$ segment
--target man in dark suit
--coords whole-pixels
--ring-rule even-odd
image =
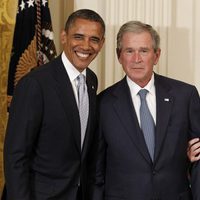
[[[124,24],[120,29],[117,36],[117,51],[118,59],[122,66],[126,74],[125,78],[115,84],[104,91],[99,95],[99,116],[98,139],[96,158],[94,191],[91,196],[93,200],[169,200],[187,200],[200,200],[200,194],[199,190],[200,186],[200,167],[198,162],[192,167],[191,183],[188,176],[189,162],[187,155],[188,140],[193,137],[200,137],[200,99],[196,88],[186,83],[159,75],[153,72],[153,68],[158,62],[160,55],[160,38],[158,34],[150,25],[135,21],[131,21]],[[146,91],[146,110],[142,109],[140,97],[140,90]],[[147,110],[151,112],[148,118],[154,121],[147,127],[147,131],[142,128],[146,125],[142,116],[147,115]],[[149,136],[152,125],[153,134]]]
[[[87,67],[98,54],[104,42],[105,25],[103,20],[96,12],[86,9],[81,9],[71,14],[66,23],[65,29],[61,34],[61,40],[64,50],[60,56],[51,62],[34,70],[20,80],[16,88],[12,102],[9,117],[4,149],[5,179],[7,195],[7,200],[44,200],[48,199],[57,200],[75,200],[80,199],[87,200],[87,190],[89,161],[89,154],[93,138],[96,116],[96,106],[97,76]],[[89,109],[87,117],[87,126],[82,136],[78,105],[79,97],[77,90],[78,79],[76,78],[81,74],[86,78],[86,84],[85,89],[87,92],[89,100]]]

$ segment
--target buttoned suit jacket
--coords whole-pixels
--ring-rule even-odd
[[[155,74],[156,108],[155,150],[154,161],[151,160],[143,135],[141,131],[131,97],[130,91],[127,82],[125,78],[104,91],[99,96],[99,115],[98,142],[95,185],[92,195],[93,200],[165,200],[178,200],[182,199],[187,200],[195,199],[200,200],[199,192],[200,184],[199,166],[198,161],[192,169],[192,192],[191,190],[188,172],[190,164],[187,157],[187,146],[188,140],[192,137],[200,137],[200,101],[198,93],[195,87],[185,83]],[[191,195],[193,191],[193,198]]]
[[[5,169],[5,176],[7,195],[6,199],[21,200],[43,200],[47,199],[64,200],[75,200],[78,187],[81,183],[83,195],[83,199],[86,199],[86,191],[88,172],[88,159],[90,148],[92,142],[96,116],[96,104],[97,76],[88,68],[86,72],[86,80],[89,98],[89,113],[87,129],[85,136],[84,144],[81,151],[81,134],[79,113],[72,86],[67,73],[61,60],[61,55],[51,62],[34,70],[29,74],[20,80],[16,88],[12,102],[5,141],[4,159]]]

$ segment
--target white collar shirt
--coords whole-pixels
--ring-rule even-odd
[[[147,94],[146,98],[147,104],[149,108],[151,114],[153,118],[155,124],[156,126],[156,95],[154,81],[154,74],[153,72],[151,79],[147,85],[143,88],[142,88],[134,82],[127,76],[126,77],[127,82],[130,90],[131,94],[132,101],[135,109],[139,124],[140,126],[140,103],[141,105],[139,94],[138,96],[138,92],[142,89],[145,89],[149,91]]]
[[[77,86],[78,82],[77,84],[77,77],[78,77],[80,73],[71,63],[66,56],[64,52],[62,52],[61,57],[63,63],[69,77],[70,81],[71,82],[75,97],[77,104],[78,106],[78,101]],[[86,69],[81,72],[86,78]]]

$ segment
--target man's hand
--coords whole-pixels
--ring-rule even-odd
[[[193,162],[198,161],[200,158],[200,140],[199,138],[195,138],[193,139],[188,142],[188,144],[187,155],[190,161]]]

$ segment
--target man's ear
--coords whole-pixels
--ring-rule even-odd
[[[105,37],[104,36],[101,40],[101,49],[105,41]]]
[[[158,63],[161,53],[161,49],[159,48],[155,54],[154,66],[155,65]]]
[[[66,42],[67,34],[65,30],[62,30],[60,36],[61,44],[65,44]]]
[[[116,52],[118,59],[119,59],[121,51],[119,48],[116,48]]]

